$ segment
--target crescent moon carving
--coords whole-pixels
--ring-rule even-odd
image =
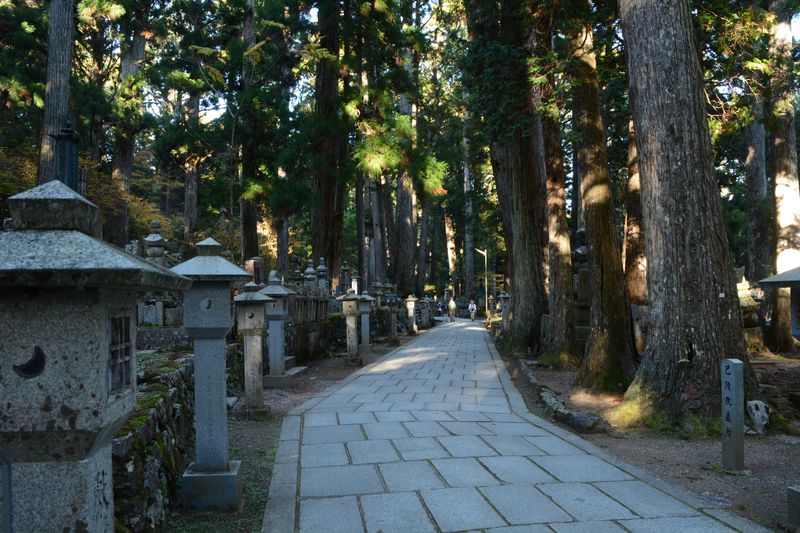
[[[34,348],[32,357],[25,363],[18,365],[13,365],[12,368],[18,375],[25,379],[31,379],[41,374],[44,370],[46,363],[46,357],[43,351],[40,347],[36,346]]]

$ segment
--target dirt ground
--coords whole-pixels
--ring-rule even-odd
[[[724,506],[775,531],[789,531],[786,525],[786,486],[800,482],[800,437],[780,433],[763,436],[747,436],[745,442],[745,460],[747,471],[739,476],[723,472],[721,465],[721,448],[718,440],[688,440],[655,434],[645,428],[627,431],[618,430],[608,435],[583,435],[586,439],[616,455],[661,477],[682,486],[707,500]],[[533,367],[534,373],[540,381],[559,394],[571,408],[587,412],[600,412],[617,404],[621,398],[614,395],[596,395],[574,385],[577,372],[551,370]],[[762,386],[767,385],[782,393],[800,388],[800,367],[796,363],[754,365]],[[505,361],[515,383],[533,412],[544,415],[516,361]]]
[[[265,391],[265,404],[270,412],[257,419],[250,419],[243,413],[229,412],[229,457],[241,461],[244,502],[243,508],[237,513],[200,512],[181,509],[174,510],[169,514],[167,531],[174,533],[239,533],[260,532],[283,417],[292,409],[353,373],[357,368],[346,364],[340,353],[336,356],[314,361],[305,372],[297,376],[289,389],[269,389]],[[396,347],[375,343],[372,354],[364,358],[364,364],[370,364]],[[408,343],[412,338],[400,337],[401,345]]]

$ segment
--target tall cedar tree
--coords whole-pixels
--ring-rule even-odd
[[[647,265],[644,244],[644,231],[642,223],[641,192],[641,186],[638,154],[634,124],[632,117],[629,122],[628,157],[628,177],[625,198],[625,213],[623,255],[623,262],[625,274],[625,282],[630,303],[637,305],[645,305],[647,301],[647,280],[646,271]]]
[[[73,40],[75,21],[75,0],[51,0],[50,5],[48,31],[47,60],[47,72],[44,105],[44,116],[42,125],[37,178],[38,185],[56,179],[55,140],[53,136],[59,134],[69,111],[70,95],[70,78],[74,45]]]
[[[599,98],[599,85],[591,24],[591,13],[588,0],[576,0],[569,3],[570,12],[583,16],[572,21],[569,39],[571,58],[570,64],[573,86],[574,127],[578,139],[575,156],[584,170],[580,185],[589,254],[591,281],[591,330],[578,380],[583,386],[603,390],[625,390],[632,380],[636,369],[632,339],[631,317],[626,295],[622,266],[614,221],[613,200],[609,175],[605,133]]]
[[[780,273],[800,266],[800,244],[797,239],[800,232],[800,190],[798,186],[798,178],[794,99],[791,22],[792,11],[789,0],[771,0],[769,6],[776,19],[771,35],[770,50],[774,63],[773,75],[770,82],[772,116],[772,168],[774,175],[776,222],[776,271]],[[785,351],[792,349],[795,342],[791,334],[790,297],[788,288],[777,288],[773,294],[773,308],[771,328],[768,336],[771,347],[776,350]]]
[[[639,152],[648,272],[648,290],[652,320],[646,348],[634,382],[626,393],[626,399],[676,415],[684,415],[690,411],[708,415],[719,412],[719,387],[720,363],[723,358],[738,358],[748,363],[746,379],[752,385],[753,377],[743,343],[741,319],[711,147],[697,46],[693,34],[690,8],[687,0],[620,0],[620,14],[627,51],[631,101]]]

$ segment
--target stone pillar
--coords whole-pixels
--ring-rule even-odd
[[[2,517],[12,522],[14,532],[75,531],[114,531],[114,503],[110,441],[134,409],[136,398],[136,292],[187,289],[192,282],[156,264],[128,254],[100,240],[100,217],[98,208],[57,179],[6,199],[12,220],[8,231],[0,232],[0,408],[0,457],[10,463],[10,488],[10,499],[3,502],[11,514]],[[8,472],[2,464],[0,475]]]
[[[273,301],[267,303],[266,310],[269,332],[268,341],[269,375],[263,378],[264,387],[284,387],[289,385],[291,377],[286,375],[285,326],[289,311],[289,298],[297,293],[283,286],[279,280],[277,271],[270,272],[269,283],[260,293],[270,297]]]
[[[313,296],[316,292],[317,287],[317,275],[316,270],[313,265],[313,260],[308,258],[307,263],[307,267],[304,273],[303,280],[304,278],[304,285],[306,289],[309,296]]]
[[[359,294],[359,290],[360,278],[358,272],[353,272],[351,279],[351,287],[355,294]]]
[[[359,307],[360,298],[351,288],[346,295],[339,298],[343,306],[343,310],[346,320],[347,358],[351,364],[361,364],[361,358],[359,354],[358,337],[358,318],[360,314]]]
[[[262,410],[264,406],[263,385],[263,334],[266,323],[265,312],[266,304],[273,299],[258,292],[263,286],[250,282],[243,286],[242,291],[235,299],[237,312],[237,326],[244,338],[244,388],[246,405],[249,410]]]
[[[737,359],[724,359],[721,363],[721,398],[723,435],[722,436],[722,465],[724,469],[739,471],[744,469],[744,388],[743,371],[744,365],[742,361]]]
[[[376,300],[365,291],[360,297],[358,305],[360,315],[361,327],[361,342],[359,348],[359,353],[363,355],[371,353],[372,347],[370,341],[370,316],[372,303]]]
[[[418,329],[416,321],[416,304],[418,300],[415,296],[409,295],[405,301],[407,310],[408,322],[407,335],[412,336],[418,334]]]
[[[499,296],[501,308],[502,320],[502,331],[509,331],[510,325],[510,295],[503,290]]]
[[[386,299],[388,309],[389,331],[389,343],[392,345],[398,345],[397,324],[397,319],[398,301],[395,295],[389,295]]]
[[[329,296],[329,292],[328,269],[326,265],[324,257],[320,257],[318,266],[316,270],[318,287],[324,296]]]
[[[193,288],[186,293],[184,300],[184,326],[194,341],[195,425],[195,461],[184,471],[182,492],[184,506],[197,509],[238,510],[242,502],[242,488],[239,470],[241,462],[229,460],[228,453],[226,393],[226,335],[231,325],[231,284],[236,281],[246,281],[252,279],[250,274],[219,256],[221,245],[211,238],[197,244],[198,256],[174,267],[172,271],[193,279]]]

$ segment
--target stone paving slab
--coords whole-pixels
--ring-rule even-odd
[[[761,532],[767,530],[726,510],[715,508],[691,493],[627,463],[550,422],[528,412],[486,332],[477,324],[462,320],[441,324],[296,408],[284,419],[262,529],[265,533],[328,532],[410,532],[489,531],[498,533],[585,532]]]

